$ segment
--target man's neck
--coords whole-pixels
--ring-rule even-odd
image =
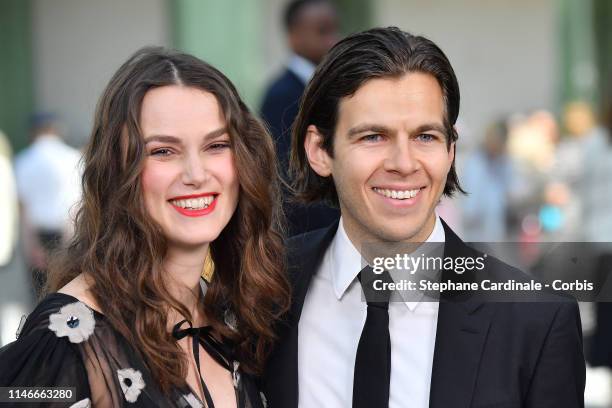
[[[343,217],[340,220],[347,236],[355,248],[361,248],[363,244],[392,243],[416,244],[426,242],[431,238],[438,217],[434,212],[431,217],[427,220],[424,226],[416,233],[412,236],[400,241],[388,240],[369,232],[365,231],[358,227],[354,226]]]

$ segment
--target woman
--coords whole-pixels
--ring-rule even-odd
[[[136,53],[114,75],[99,102],[90,144],[85,155],[82,205],[75,222],[76,234],[62,257],[53,264],[48,297],[41,302],[25,323],[18,340],[0,353],[0,385],[74,387],[74,406],[259,407],[263,404],[251,378],[261,369],[274,337],[272,325],[289,305],[289,288],[282,271],[282,239],[278,232],[278,189],[272,141],[260,123],[250,113],[227,78],[216,69],[194,57],[158,48],[146,48]],[[209,285],[201,284],[201,272],[209,250],[216,269]]]

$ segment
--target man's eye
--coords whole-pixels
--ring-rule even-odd
[[[361,140],[368,142],[377,142],[382,140],[382,135],[378,134],[370,134],[362,137]]]
[[[430,142],[434,140],[435,140],[435,136],[430,134],[421,134],[417,136],[417,138],[418,140],[424,142]]]
[[[170,149],[166,148],[159,148],[151,151],[150,155],[153,156],[169,156],[172,152]]]

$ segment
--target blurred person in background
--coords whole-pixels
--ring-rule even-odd
[[[31,310],[31,284],[29,278],[25,277],[22,259],[18,244],[18,236],[19,216],[17,192],[12,162],[12,150],[6,135],[0,131],[0,347],[15,339],[15,331],[22,317],[27,310]]]
[[[4,133],[0,130],[0,233],[0,273],[2,273],[2,268],[8,264],[12,259],[17,240],[18,212],[18,203],[16,185],[12,164],[12,149]]]
[[[514,181],[512,191],[512,200],[510,214],[509,233],[521,242],[536,242],[540,240],[543,233],[539,213],[543,198],[542,192],[549,181],[549,175],[555,163],[555,156],[556,148],[559,138],[559,127],[556,119],[552,113],[540,109],[527,115],[513,115],[508,121],[509,131],[507,145],[508,153],[512,161]]]
[[[591,184],[597,184],[601,181],[586,176],[585,170],[594,157],[593,145],[605,132],[597,123],[596,117],[591,106],[584,101],[575,101],[567,104],[564,110],[562,118],[563,127],[565,131],[555,148],[554,163],[547,172],[547,183],[543,189],[542,203],[539,213],[543,231],[558,241],[581,241],[585,225],[583,219],[583,190],[589,189]]]
[[[466,240],[476,242],[497,242],[504,241],[507,237],[507,213],[509,197],[513,180],[513,175],[511,161],[506,150],[506,145],[508,129],[505,121],[499,121],[489,126],[481,146],[468,158],[462,173],[463,184],[467,192],[462,204],[463,216],[463,231]]]
[[[38,296],[46,281],[47,258],[51,252],[59,247],[61,243],[70,237],[72,228],[71,211],[81,197],[80,178],[81,180],[80,152],[63,141],[59,117],[51,113],[37,113],[32,118],[32,143],[15,157],[15,170],[19,200],[22,211],[22,231],[26,260],[31,268],[34,293]]]
[[[252,115],[229,80],[218,70],[193,56],[155,47],[139,50],[114,73],[97,106],[91,140],[84,157],[83,200],[75,221],[75,233],[68,246],[54,257],[49,269],[48,295],[29,316],[17,340],[0,351],[0,386],[74,387],[75,407],[215,407],[264,408],[252,375],[261,369],[274,337],[276,319],[289,308],[289,286],[284,277],[283,239],[279,232],[280,202],[273,141],[263,125]],[[208,283],[201,276],[209,249],[216,271]]]
[[[339,40],[339,24],[337,12],[330,0],[293,0],[287,4],[284,15],[284,24],[287,35],[287,41],[291,52],[284,70],[268,87],[264,95],[261,108],[261,115],[271,130],[275,143],[282,176],[287,176],[288,162],[291,139],[290,128],[297,114],[300,99],[317,66],[327,52]],[[326,226],[339,217],[339,212],[324,205],[302,206],[296,203],[285,203],[285,209],[288,219],[289,236]],[[285,199],[289,195],[285,190]]]
[[[601,215],[601,208],[609,212],[608,200],[600,201],[601,196],[592,201],[593,189],[597,190],[606,185],[601,174],[597,176],[587,174],[603,164],[598,162],[605,159],[605,146],[598,146],[597,140],[605,140],[605,131],[598,123],[595,112],[590,104],[581,100],[575,100],[565,104],[560,121],[562,128],[561,136],[555,146],[553,163],[545,172],[545,182],[539,195],[540,200],[537,215],[541,231],[540,240],[573,243],[570,247],[575,256],[580,257],[579,277],[589,279],[596,282],[595,272],[598,256],[594,245],[580,245],[581,241],[596,241],[595,235],[585,233],[595,216],[596,223],[600,228],[606,217]],[[554,272],[554,278],[570,280],[576,278],[576,264],[566,262],[562,257],[550,257],[544,252],[538,262],[538,268],[544,270]],[[588,339],[595,329],[596,306],[591,302],[579,302],[584,337]],[[585,200],[592,200],[590,209],[585,209]]]

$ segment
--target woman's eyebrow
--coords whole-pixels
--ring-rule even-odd
[[[144,138],[145,144],[152,142],[158,142],[176,144],[181,144],[181,139],[177,137],[168,135],[152,135]],[[210,139],[213,139],[227,133],[227,127],[223,127],[212,131],[206,134],[203,139],[206,141]]]

